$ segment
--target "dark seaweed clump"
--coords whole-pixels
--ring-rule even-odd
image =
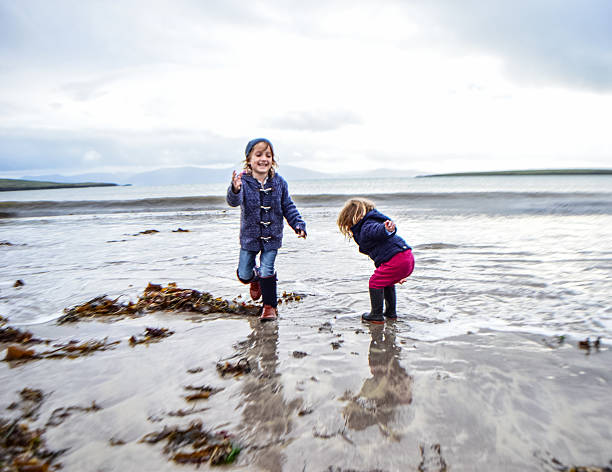
[[[8,410],[21,409],[21,415],[14,419],[0,418],[0,471],[14,472],[45,472],[58,469],[61,465],[53,462],[65,451],[51,451],[46,447],[43,435],[46,430],[40,429],[31,429],[27,422],[36,418],[41,404],[44,398],[42,391],[25,387],[20,393],[20,401],[10,404]]]
[[[241,449],[233,444],[229,435],[223,432],[212,433],[204,430],[201,422],[197,421],[184,428],[176,427],[164,427],[162,431],[148,434],[142,438],[141,442],[152,444],[165,440],[164,453],[170,455],[174,462],[182,464],[197,464],[208,463],[212,465],[228,464],[234,461]]]
[[[97,297],[85,303],[66,310],[64,315],[57,320],[59,324],[87,319],[124,317],[129,316],[138,316],[147,312],[160,311],[185,311],[203,314],[216,313],[223,313],[241,315],[258,315],[259,307],[244,302],[230,301],[214,296],[210,293],[189,289],[178,288],[174,282],[165,287],[149,283],[137,302],[120,302],[119,298],[111,299],[106,296]]]
[[[167,328],[154,328],[146,327],[145,331],[141,337],[131,336],[129,340],[129,343],[132,347],[138,344],[148,343],[153,342],[159,341],[164,338],[170,336],[175,333]]]

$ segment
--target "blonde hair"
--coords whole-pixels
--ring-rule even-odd
[[[250,159],[255,149],[256,145],[262,142],[266,144],[266,149],[270,150],[272,154],[272,166],[269,171],[269,178],[273,177],[275,174],[275,170],[278,165],[275,157],[273,148],[269,144],[264,141],[259,141],[261,142],[255,144],[248,155],[246,157],[243,162],[243,168],[246,173],[252,174],[252,169],[250,163]]]
[[[364,198],[353,198],[348,200],[347,200],[339,214],[337,220],[337,224],[341,233],[348,238],[352,237],[351,227],[361,220],[367,213],[375,208],[374,202]]]

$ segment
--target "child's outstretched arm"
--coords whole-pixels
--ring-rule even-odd
[[[396,227],[392,220],[387,220],[383,223],[375,221],[366,221],[362,227],[361,233],[369,239],[374,240],[383,240],[387,239],[395,234]]]
[[[232,177],[232,181],[227,191],[226,200],[229,205],[233,207],[239,206],[241,201],[241,191],[240,193],[242,182],[241,183],[242,173],[238,174],[234,169]]]
[[[237,193],[241,190],[242,181],[241,183],[242,173],[237,173],[234,169],[232,176],[232,190],[235,192],[233,193]]]

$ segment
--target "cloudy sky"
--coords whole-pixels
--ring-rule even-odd
[[[145,169],[190,165],[220,167],[237,166],[249,138],[263,136],[273,140],[279,162],[325,172],[360,171],[377,168],[393,168],[426,172],[439,172],[535,168],[612,167],[612,1],[608,0],[346,0],[166,0],[0,0],[0,178],[26,175]]]

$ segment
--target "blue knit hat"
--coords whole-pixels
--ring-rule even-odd
[[[250,141],[249,141],[246,147],[245,152],[245,156],[248,157],[248,156],[252,150],[255,145],[261,142],[263,142],[267,143],[271,150],[273,155],[274,155],[274,150],[272,144],[268,139],[264,138],[257,138]]]

